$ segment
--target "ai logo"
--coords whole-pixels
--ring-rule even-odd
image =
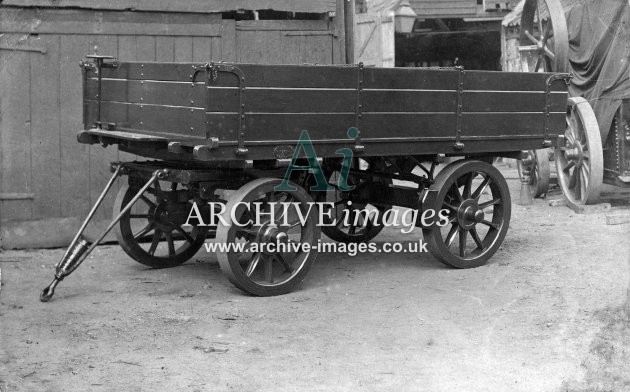
[[[296,187],[289,184],[289,180],[293,171],[308,171],[313,174],[316,181],[316,185],[310,187],[310,191],[322,191],[333,190],[334,188],[330,186],[318,161],[316,152],[307,130],[303,130],[297,144],[292,157],[291,162],[286,172],[282,183],[274,188],[275,192],[296,191]],[[343,160],[337,187],[340,191],[350,191],[356,187],[347,183],[350,168],[352,163],[353,151],[349,148],[342,148],[335,151],[335,153],[342,156]],[[359,129],[352,127],[347,130],[347,136],[351,139],[356,139],[359,135]],[[308,165],[296,165],[297,160],[301,158],[300,153],[303,149]]]

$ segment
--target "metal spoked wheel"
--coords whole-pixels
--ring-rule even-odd
[[[216,242],[242,247],[242,250],[232,249],[226,252],[218,252],[217,255],[222,271],[235,286],[248,293],[260,296],[270,296],[288,293],[303,280],[317,255],[317,244],[320,237],[320,230],[317,224],[317,209],[310,195],[302,188],[294,184],[297,190],[278,192],[273,189],[282,183],[281,179],[262,178],[248,183],[235,192],[227,202],[225,216],[226,226],[220,224],[217,229]],[[261,217],[256,223],[255,203],[260,203],[261,209],[265,214],[257,214]],[[312,249],[306,249],[302,244],[308,244]],[[274,217],[270,216],[272,206],[274,210]]]
[[[180,265],[194,256],[203,245],[209,230],[205,227],[183,227],[192,205],[188,202],[173,202],[174,195],[177,190],[178,183],[170,183],[164,188],[158,181],[150,188],[142,196],[130,211],[123,216],[114,230],[117,239],[122,248],[128,255],[141,264],[156,268],[168,268]],[[137,193],[139,189],[126,184],[120,189],[114,204],[113,211],[114,217],[121,211]]]
[[[582,205],[595,203],[599,198],[603,180],[603,154],[600,130],[593,111],[588,101],[580,97],[569,98],[569,105],[567,111],[567,128],[565,132],[565,146],[556,150],[556,166],[558,174],[558,181],[565,197],[574,204]]]
[[[521,18],[521,30],[519,50],[521,54],[522,72],[567,72],[569,66],[568,55],[569,46],[567,25],[562,5],[559,0],[527,0],[524,5]]]
[[[338,183],[340,175],[340,169],[335,169],[328,175],[328,183],[336,189],[325,192],[317,192],[315,196],[318,201],[325,202],[334,203],[335,207],[331,215],[336,222],[336,226],[323,226],[321,230],[325,234],[330,238],[336,241],[346,243],[359,243],[369,241],[378,235],[384,227],[382,223],[382,215],[391,207],[387,206],[379,206],[362,203],[352,202],[352,196],[351,192],[345,192],[336,187]],[[350,175],[348,179],[348,184],[357,187],[364,186],[364,181],[356,176]],[[370,167],[370,163],[361,159],[355,159],[356,165],[361,171]],[[362,210],[374,210],[378,211],[378,217],[372,214],[368,215],[355,213]],[[378,179],[373,179],[384,184],[391,184],[391,179],[384,178]]]
[[[528,156],[525,160],[518,160],[518,167],[519,177],[522,178],[524,169],[528,169],[530,171],[529,182],[531,195],[535,198],[546,194],[549,188],[551,171],[550,169],[549,156],[549,149],[543,149],[541,150],[527,150]]]
[[[429,250],[437,259],[446,264],[458,268],[470,268],[482,265],[497,251],[503,241],[509,226],[511,210],[511,203],[509,191],[506,181],[496,168],[486,162],[465,160],[452,163],[439,172],[431,189],[436,190],[428,201],[427,206],[437,211],[448,210],[449,219],[448,224],[441,226],[436,225],[423,229],[423,234]]]

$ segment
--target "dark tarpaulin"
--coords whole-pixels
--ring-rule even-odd
[[[623,98],[630,98],[630,6],[627,0],[591,0],[575,6],[566,14],[569,36],[569,59],[574,76],[569,91],[571,96],[582,96],[590,102],[596,115],[604,143],[610,129],[613,118]]]

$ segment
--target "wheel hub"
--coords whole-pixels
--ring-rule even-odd
[[[288,243],[289,239],[287,234],[283,232],[276,227],[271,226],[270,222],[267,222],[260,227],[258,231],[256,238],[259,243],[271,243],[275,244],[282,243]],[[275,252],[269,252],[268,248],[264,248],[263,253],[269,255]]]
[[[151,207],[148,214],[149,216],[149,221],[162,231],[166,231],[170,232],[172,228],[171,218],[165,203],[160,203],[155,207]]]
[[[458,213],[458,220],[460,227],[466,229],[470,229],[476,225],[484,220],[485,214],[483,210],[479,208],[478,203],[473,199],[468,199],[463,202],[458,208],[457,215]]]
[[[574,161],[575,161],[576,166],[577,168],[581,167],[581,166],[583,162],[583,151],[582,146],[578,143],[576,143],[572,145],[565,151],[565,156],[567,160]]]

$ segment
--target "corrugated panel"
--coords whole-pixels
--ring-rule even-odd
[[[111,10],[129,10],[175,12],[210,13],[229,11],[239,9],[252,10],[271,9],[279,11],[305,12],[312,13],[323,13],[336,10],[335,0],[185,0],[111,0],[106,2],[97,0],[3,0],[3,5],[8,6],[30,7],[81,8]]]
[[[475,15],[477,10],[477,0],[410,0],[411,6],[420,18],[425,17],[458,17]]]

